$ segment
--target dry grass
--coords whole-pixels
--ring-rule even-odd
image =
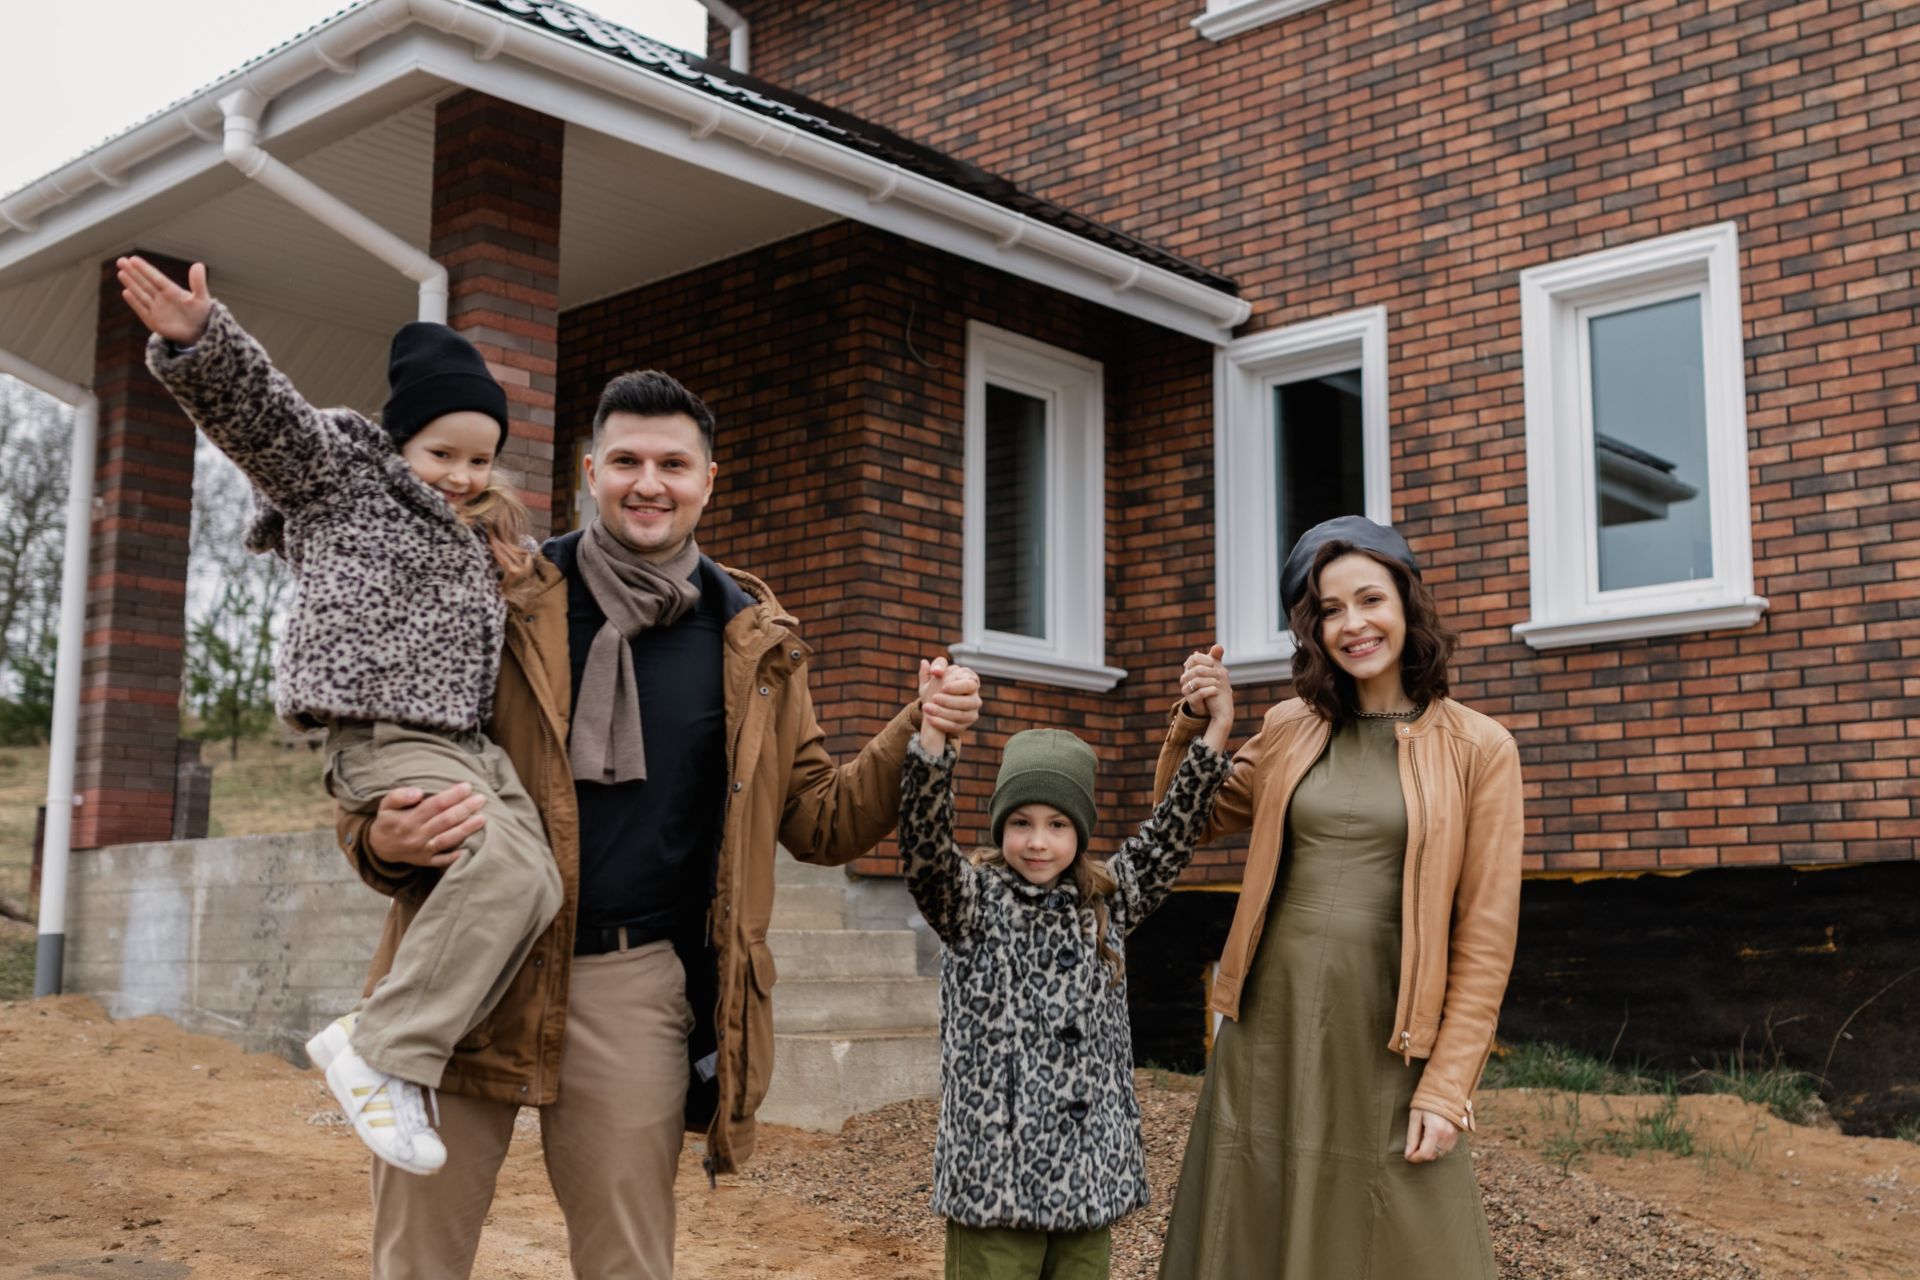
[[[323,764],[320,753],[302,747],[282,748],[277,735],[242,743],[237,760],[230,758],[225,743],[208,743],[203,750],[203,759],[214,768],[209,834],[217,837],[301,831],[332,826],[333,810],[320,782]],[[0,747],[0,895],[27,903],[36,808],[45,801],[48,750],[42,747]]]

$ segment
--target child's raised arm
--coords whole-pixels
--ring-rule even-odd
[[[1232,763],[1224,753],[1233,718],[1233,694],[1221,647],[1213,646],[1208,652],[1191,654],[1182,670],[1181,687],[1190,708],[1204,710],[1210,720],[1205,734],[1193,740],[1152,815],[1124,844],[1109,864],[1117,882],[1113,906],[1114,919],[1124,937],[1161,904],[1190,860],[1208,822],[1216,793],[1231,771]]]
[[[148,366],[195,423],[234,462],[275,506],[287,511],[336,486],[353,447],[324,414],[312,407],[271,363],[265,351],[208,292],[206,267],[196,262],[189,270],[189,288],[182,288],[141,257],[118,258],[117,272],[128,307],[164,342],[149,346]]]
[[[975,871],[954,838],[952,772],[956,757],[948,737],[962,726],[947,717],[939,695],[970,697],[978,690],[978,678],[967,668],[948,667],[943,659],[920,663],[919,689],[923,721],[918,735],[910,744],[902,769],[899,839],[909,889],[921,911],[938,936],[952,948],[961,945],[970,932],[977,904]]]

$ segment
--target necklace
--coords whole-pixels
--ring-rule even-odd
[[[1417,706],[1405,711],[1375,712],[1356,710],[1353,714],[1360,718],[1394,720],[1416,718],[1425,708]]]

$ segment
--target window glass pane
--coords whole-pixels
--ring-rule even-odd
[[[1275,386],[1273,394],[1276,522],[1279,556],[1276,563],[1281,565],[1299,537],[1317,524],[1340,515],[1365,514],[1361,373],[1357,369]],[[1283,607],[1276,603],[1277,624],[1283,631],[1288,625]]]
[[[1591,318],[1588,322],[1597,507],[1599,587],[1604,591],[1713,577],[1707,462],[1707,443],[1701,301],[1697,295]]]
[[[989,384],[986,388],[985,451],[985,624],[987,629],[1042,639],[1046,638],[1046,513],[1047,403],[1040,398]]]

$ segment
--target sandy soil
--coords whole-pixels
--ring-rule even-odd
[[[112,1023],[89,999],[0,1003],[0,1280],[69,1276],[153,1280],[366,1275],[366,1154],[339,1119],[317,1075],[150,1018]],[[1522,1277],[1920,1277],[1920,1146],[1788,1126],[1730,1098],[1686,1099],[1701,1150],[1695,1157],[1583,1155],[1569,1177],[1533,1150],[1570,1130],[1565,1106],[1549,1094],[1491,1094],[1476,1159],[1505,1272]],[[818,1280],[893,1280],[939,1274],[937,1224],[925,1210],[931,1106],[911,1103],[858,1120],[839,1138],[768,1129],[753,1170],[710,1191],[690,1152],[680,1182],[679,1272],[683,1280],[763,1276]],[[475,1274],[512,1280],[567,1277],[564,1230],[539,1163],[537,1130],[522,1120]],[[1191,1082],[1142,1077],[1160,1208],[1164,1209],[1162,1171],[1176,1162],[1192,1100]],[[1143,1213],[1125,1248],[1117,1246],[1115,1276],[1150,1274],[1152,1222]],[[1577,1124],[1595,1132],[1624,1121],[1642,1100],[1584,1098]]]

